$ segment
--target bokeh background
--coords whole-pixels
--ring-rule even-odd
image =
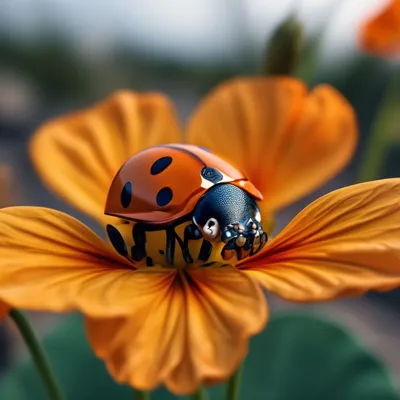
[[[382,60],[361,53],[357,45],[357,33],[362,22],[385,4],[386,0],[281,0],[277,2],[262,0],[149,0],[145,2],[137,0],[2,0],[0,6],[0,163],[11,165],[14,177],[6,189],[14,193],[13,204],[48,206],[71,213],[100,233],[100,228],[50,193],[42,186],[31,165],[27,153],[27,142],[36,128],[49,118],[93,103],[117,89],[126,88],[141,91],[162,91],[173,99],[184,121],[202,95],[220,81],[232,76],[257,74],[261,72],[265,48],[274,29],[289,15],[296,15],[303,24],[305,32],[301,62],[295,74],[312,86],[324,82],[332,83],[351,101],[358,115],[360,130],[360,144],[355,158],[343,173],[319,190],[278,215],[277,230],[281,229],[297,212],[315,198],[331,190],[356,182],[363,151],[386,90],[393,76],[400,68],[398,62]],[[400,382],[400,320],[398,295],[394,293],[387,295],[371,294],[358,299],[302,306],[287,303],[269,295],[271,313],[279,313],[283,309],[296,309],[329,317],[353,331],[361,341],[389,367],[396,380]],[[1,330],[1,348],[0,367],[4,373],[24,355],[25,348],[14,328],[6,323]],[[33,312],[30,316],[40,337],[48,333],[61,317]],[[394,144],[385,161],[382,177],[398,176],[400,168],[399,150]],[[400,116],[398,133],[400,139]]]

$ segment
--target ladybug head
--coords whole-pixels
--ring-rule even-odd
[[[242,189],[232,184],[225,183],[213,186],[200,198],[195,207],[193,213],[193,221],[201,231],[205,239],[211,241],[222,241],[225,245],[222,251],[222,256],[225,261],[235,257],[240,260],[259,251],[265,244],[267,240],[267,235],[263,230],[261,224],[261,215],[258,207],[252,196]]]

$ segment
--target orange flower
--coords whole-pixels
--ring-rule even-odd
[[[327,85],[322,85],[309,92],[301,81],[293,78],[274,78],[257,77],[235,79],[222,84],[212,91],[201,103],[190,118],[185,137],[169,100],[160,94],[139,94],[131,92],[118,92],[105,101],[87,110],[53,120],[39,129],[32,141],[30,154],[37,170],[47,186],[79,209],[103,223],[110,221],[110,217],[104,216],[104,206],[109,187],[115,174],[123,163],[134,153],[154,145],[184,141],[206,147],[243,171],[264,195],[265,200],[261,207],[264,214],[272,213],[308,194],[341,170],[352,157],[357,140],[357,131],[354,113],[350,104],[334,89]]]
[[[74,218],[54,210],[32,207],[14,207],[0,211],[0,298],[14,307],[55,311],[79,310],[85,313],[88,337],[95,353],[104,360],[115,379],[141,389],[151,389],[161,383],[177,394],[191,393],[201,384],[226,380],[245,357],[249,338],[264,327],[267,317],[266,303],[260,288],[264,287],[284,297],[298,301],[316,301],[357,294],[372,289],[387,290],[400,284],[400,272],[397,266],[398,250],[396,243],[400,218],[396,197],[399,192],[399,180],[388,180],[346,188],[323,197],[307,208],[257,255],[235,266],[217,263],[193,267],[180,259],[171,267],[161,263],[151,268],[144,268],[121,257],[105,242]],[[351,157],[356,143],[356,124],[351,106],[331,87],[321,86],[309,93],[300,81],[289,78],[246,78],[225,83],[213,91],[202,103],[189,122],[186,141],[208,147],[242,170],[264,195],[263,212],[270,214],[312,190],[339,171]],[[162,95],[121,92],[91,109],[52,121],[39,130],[32,141],[31,152],[36,167],[48,185],[81,210],[105,223],[116,220],[103,214],[107,192],[114,174],[130,155],[152,145],[182,141],[182,133],[170,104]],[[160,239],[155,232],[148,242],[156,253]]]
[[[400,0],[391,0],[386,4],[388,5],[372,18],[366,21],[361,30],[360,35],[360,44],[363,49],[364,50],[373,54],[385,57],[395,56],[400,54]]]
[[[389,179],[356,185],[335,191],[319,199],[306,208],[275,238],[271,240],[259,254],[236,266],[223,266],[168,268],[157,266],[150,268],[138,268],[120,256],[93,232],[72,217],[54,210],[35,207],[14,207],[0,210],[0,297],[13,307],[54,311],[80,310],[85,314],[88,338],[96,354],[104,360],[115,379],[141,389],[151,389],[163,382],[175,394],[191,393],[202,383],[223,381],[229,377],[246,354],[248,338],[261,330],[266,322],[267,313],[265,301],[257,284],[278,295],[293,301],[317,301],[357,295],[369,290],[389,290],[400,285],[400,179]]]
[[[12,202],[13,196],[12,171],[10,167],[5,165],[0,165],[0,185],[2,192],[0,198],[0,208],[10,206]],[[0,323],[8,313],[10,308],[7,304],[0,301]]]
[[[0,322],[7,316],[10,310],[10,307],[5,303],[1,301],[0,302]]]

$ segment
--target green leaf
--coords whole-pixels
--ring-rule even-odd
[[[245,363],[241,388],[241,399],[262,400],[291,400],[295,399],[316,400],[397,400],[399,396],[386,370],[380,362],[370,354],[348,333],[336,324],[316,317],[293,312],[273,316],[266,330],[252,340],[250,353]],[[117,385],[108,374],[101,361],[94,356],[86,342],[81,317],[74,315],[65,319],[44,341],[45,347],[66,393],[66,400],[105,399],[132,399],[132,389]],[[1,398],[16,400],[46,400],[45,392],[30,360],[26,360],[11,371],[0,383]],[[211,399],[220,400],[225,395],[225,387],[220,385],[209,390]],[[162,388],[151,395],[151,400],[169,400],[175,398]]]
[[[293,400],[291,399],[323,400],[392,400],[399,399],[399,395],[387,371],[381,362],[360,345],[358,341],[339,325],[314,316],[292,312],[275,316],[271,321],[267,329],[253,340],[251,348],[251,354],[245,362],[244,377],[246,393],[253,400],[262,399]],[[246,398],[242,390],[242,398]]]

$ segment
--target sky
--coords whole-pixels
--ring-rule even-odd
[[[267,38],[279,22],[291,13],[295,13],[305,25],[307,35],[315,34],[324,35],[323,58],[328,64],[333,57],[337,60],[354,51],[356,47],[356,34],[362,20],[386,4],[390,0],[278,0],[179,0],[79,0],[2,0],[2,11],[0,15],[0,34],[10,37],[22,37],[29,40],[34,40],[42,35],[44,27],[63,34],[83,53],[94,54],[103,52],[118,43],[167,58],[190,63],[217,63],[237,58],[246,46],[263,48]]]

